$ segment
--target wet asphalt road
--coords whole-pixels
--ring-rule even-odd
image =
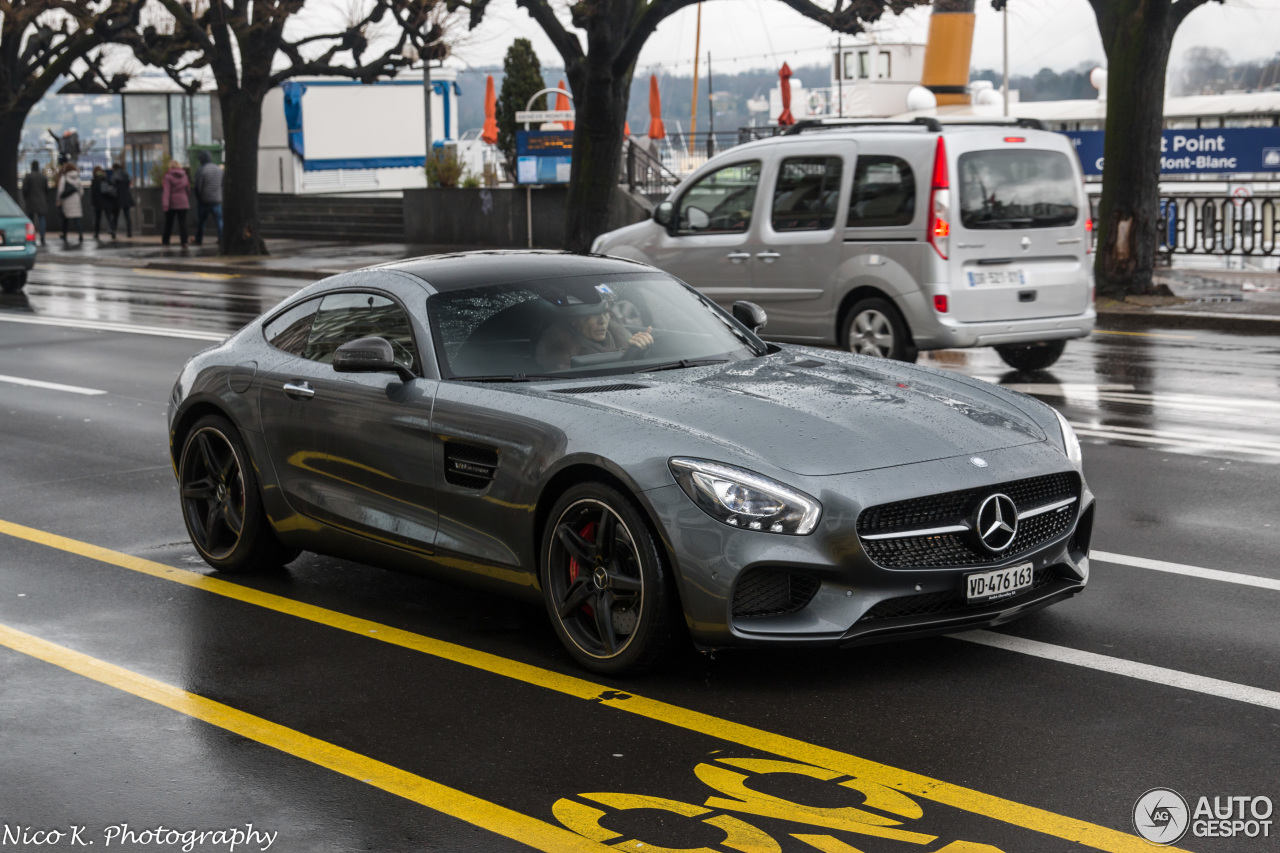
[[[0,307],[0,849],[182,849],[181,835],[146,836],[145,830],[206,831],[193,850],[228,850],[233,829],[272,833],[269,850],[483,851],[592,848],[565,826],[622,849],[967,853],[1152,849],[1131,834],[1134,801],[1152,787],[1170,787],[1187,798],[1280,797],[1280,565],[1280,338],[1177,329],[1110,329],[1072,345],[1051,372],[1030,377],[1010,373],[991,351],[947,351],[923,361],[1017,387],[1059,407],[1082,433],[1087,477],[1100,502],[1090,587],[1083,595],[1006,627],[991,635],[936,639],[839,652],[682,654],[661,672],[615,681],[586,676],[566,659],[541,609],[489,594],[306,554],[278,575],[223,579],[207,570],[187,543],[167,454],[163,408],[183,360],[296,289],[302,282],[50,265],[36,270],[26,293]],[[1280,851],[1278,815],[1267,838],[1182,838],[1179,850]],[[265,835],[234,848],[263,849]]]

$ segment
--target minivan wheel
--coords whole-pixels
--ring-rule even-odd
[[[906,327],[893,305],[884,299],[868,298],[857,302],[848,313],[843,331],[842,340],[849,352],[910,362],[916,361],[918,353],[916,347],[911,343]]]
[[[1007,365],[1021,371],[1034,371],[1046,369],[1057,362],[1064,350],[1067,342],[1060,340],[1020,345],[1000,345],[995,347],[996,352]]]

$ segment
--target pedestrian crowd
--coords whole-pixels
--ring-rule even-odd
[[[93,213],[93,238],[100,241],[103,225],[112,240],[116,239],[122,217],[126,237],[132,237],[134,199],[132,179],[121,162],[114,162],[109,170],[95,165],[86,186],[77,163],[69,160],[58,167],[53,201],[62,219],[62,239],[65,243],[73,231],[83,244],[85,227],[84,194],[88,191]],[[161,206],[164,213],[162,244],[168,246],[176,223],[181,245],[184,249],[188,245],[187,218],[194,196],[196,211],[194,245],[202,245],[206,220],[212,217],[219,245],[223,238],[223,172],[206,151],[199,155],[200,166],[192,179],[180,161],[172,159],[161,183]],[[41,246],[45,245],[50,209],[48,180],[38,161],[32,161],[30,171],[24,176],[21,187],[23,206],[38,231]]]

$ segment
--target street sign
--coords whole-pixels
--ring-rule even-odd
[[[519,123],[540,123],[573,121],[575,117],[575,110],[527,110],[515,112],[515,120]]]
[[[1253,187],[1249,184],[1236,184],[1230,186],[1230,194],[1234,206],[1238,209],[1242,208],[1245,201],[1253,196]]]
[[[1280,127],[1253,128],[1165,129],[1162,134],[1161,174],[1223,174],[1260,173],[1280,171]],[[1065,131],[1065,135],[1073,141],[1085,175],[1097,175],[1103,172],[1104,131]]]
[[[560,184],[569,182],[571,171],[573,131],[532,131],[518,130],[517,135],[517,184]]]

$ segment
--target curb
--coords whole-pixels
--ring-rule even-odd
[[[1212,330],[1255,335],[1280,335],[1280,315],[1239,314],[1216,312],[1175,311],[1155,309],[1146,311],[1098,311],[1098,320],[1114,326],[1151,327]]]

